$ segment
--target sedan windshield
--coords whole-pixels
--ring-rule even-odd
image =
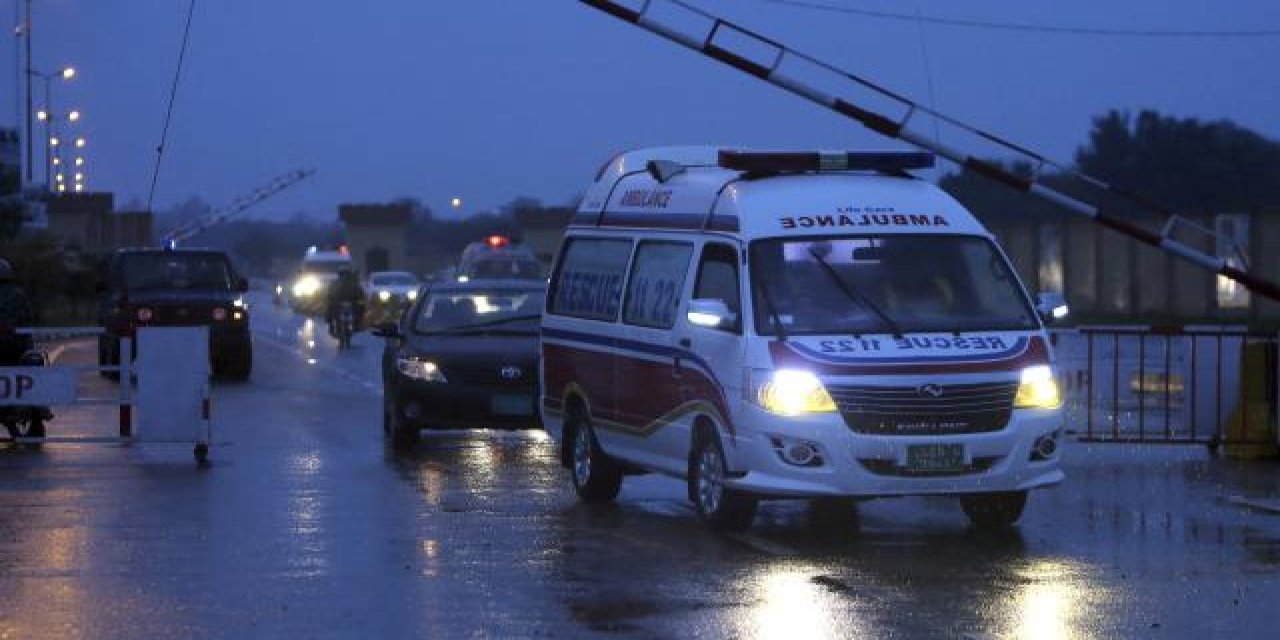
[[[132,290],[160,289],[171,290],[229,290],[232,284],[229,266],[224,256],[218,254],[186,253],[173,252],[149,254],[145,253],[126,256],[122,262],[121,269],[125,288]]]
[[[986,238],[968,236],[895,235],[874,237],[843,237],[763,240],[753,243],[751,253],[755,306],[755,324],[760,335],[776,335],[774,315],[781,324],[784,335],[845,334],[1037,329],[1039,324],[1006,260]]]
[[[436,291],[429,293],[419,306],[413,329],[420,333],[433,333],[500,332],[538,333],[545,294],[545,289],[495,289],[494,290]]]

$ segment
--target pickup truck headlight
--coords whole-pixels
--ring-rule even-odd
[[[831,397],[817,376],[808,371],[783,369],[773,371],[765,382],[759,386],[756,396],[759,405],[772,413],[789,416],[801,414],[835,412],[837,408]]]
[[[1052,409],[1061,405],[1061,395],[1051,368],[1045,364],[1022,369],[1020,381],[1014,404],[1015,408],[1033,408]]]
[[[399,356],[396,360],[397,370],[402,374],[412,379],[430,382],[446,383],[447,379],[436,364],[432,361],[414,357]]]
[[[382,302],[386,302],[390,300],[392,295],[389,290],[378,290],[377,295],[378,299]]]

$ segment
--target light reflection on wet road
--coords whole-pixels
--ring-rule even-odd
[[[971,532],[955,503],[942,499],[906,499],[867,503],[843,514],[798,503],[768,503],[750,534],[717,536],[699,526],[676,481],[651,477],[629,479],[618,505],[590,508],[577,503],[544,433],[472,431],[430,434],[414,453],[394,456],[381,443],[377,342],[365,334],[349,352],[337,352],[322,326],[266,304],[254,305],[258,366],[250,384],[220,384],[216,390],[217,446],[209,469],[194,468],[187,447],[58,444],[34,452],[0,445],[0,637],[580,637],[586,635],[650,637],[1023,637],[1266,637],[1280,586],[1280,516],[1244,508],[1229,497],[1275,497],[1280,478],[1272,464],[1223,462],[1194,449],[1069,446],[1068,483],[1034,497],[1020,530],[1000,537]],[[83,424],[89,412],[78,410],[52,428],[59,434],[108,435],[115,427],[108,412],[96,427]]]

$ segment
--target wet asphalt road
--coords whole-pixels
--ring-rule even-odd
[[[429,435],[413,454],[394,455],[382,445],[376,340],[361,335],[357,348],[340,354],[319,328],[254,296],[257,365],[250,383],[216,385],[213,464],[202,470],[193,464],[189,445],[48,444],[38,451],[0,444],[0,638],[265,637],[750,637],[989,638],[1017,637],[1274,638],[1275,603],[1280,601],[1280,516],[1265,509],[1280,495],[1280,464],[1224,461],[1195,448],[1072,445],[1067,448],[1068,483],[1034,496],[1019,530],[999,537],[972,532],[953,500],[905,499],[865,503],[847,517],[799,503],[767,503],[751,533],[728,537],[707,532],[697,522],[677,481],[652,477],[629,479],[617,505],[592,509],[579,504],[541,432],[460,431]],[[50,429],[53,436],[111,435],[115,428],[112,410],[65,409]],[[64,362],[85,361],[93,356],[83,344],[65,351]]]

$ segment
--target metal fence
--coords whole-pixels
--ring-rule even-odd
[[[1055,332],[1054,337],[1070,430],[1081,440],[1102,442],[1203,443],[1215,448],[1220,444],[1276,444],[1277,337],[1228,328],[1138,328],[1088,327]]]

